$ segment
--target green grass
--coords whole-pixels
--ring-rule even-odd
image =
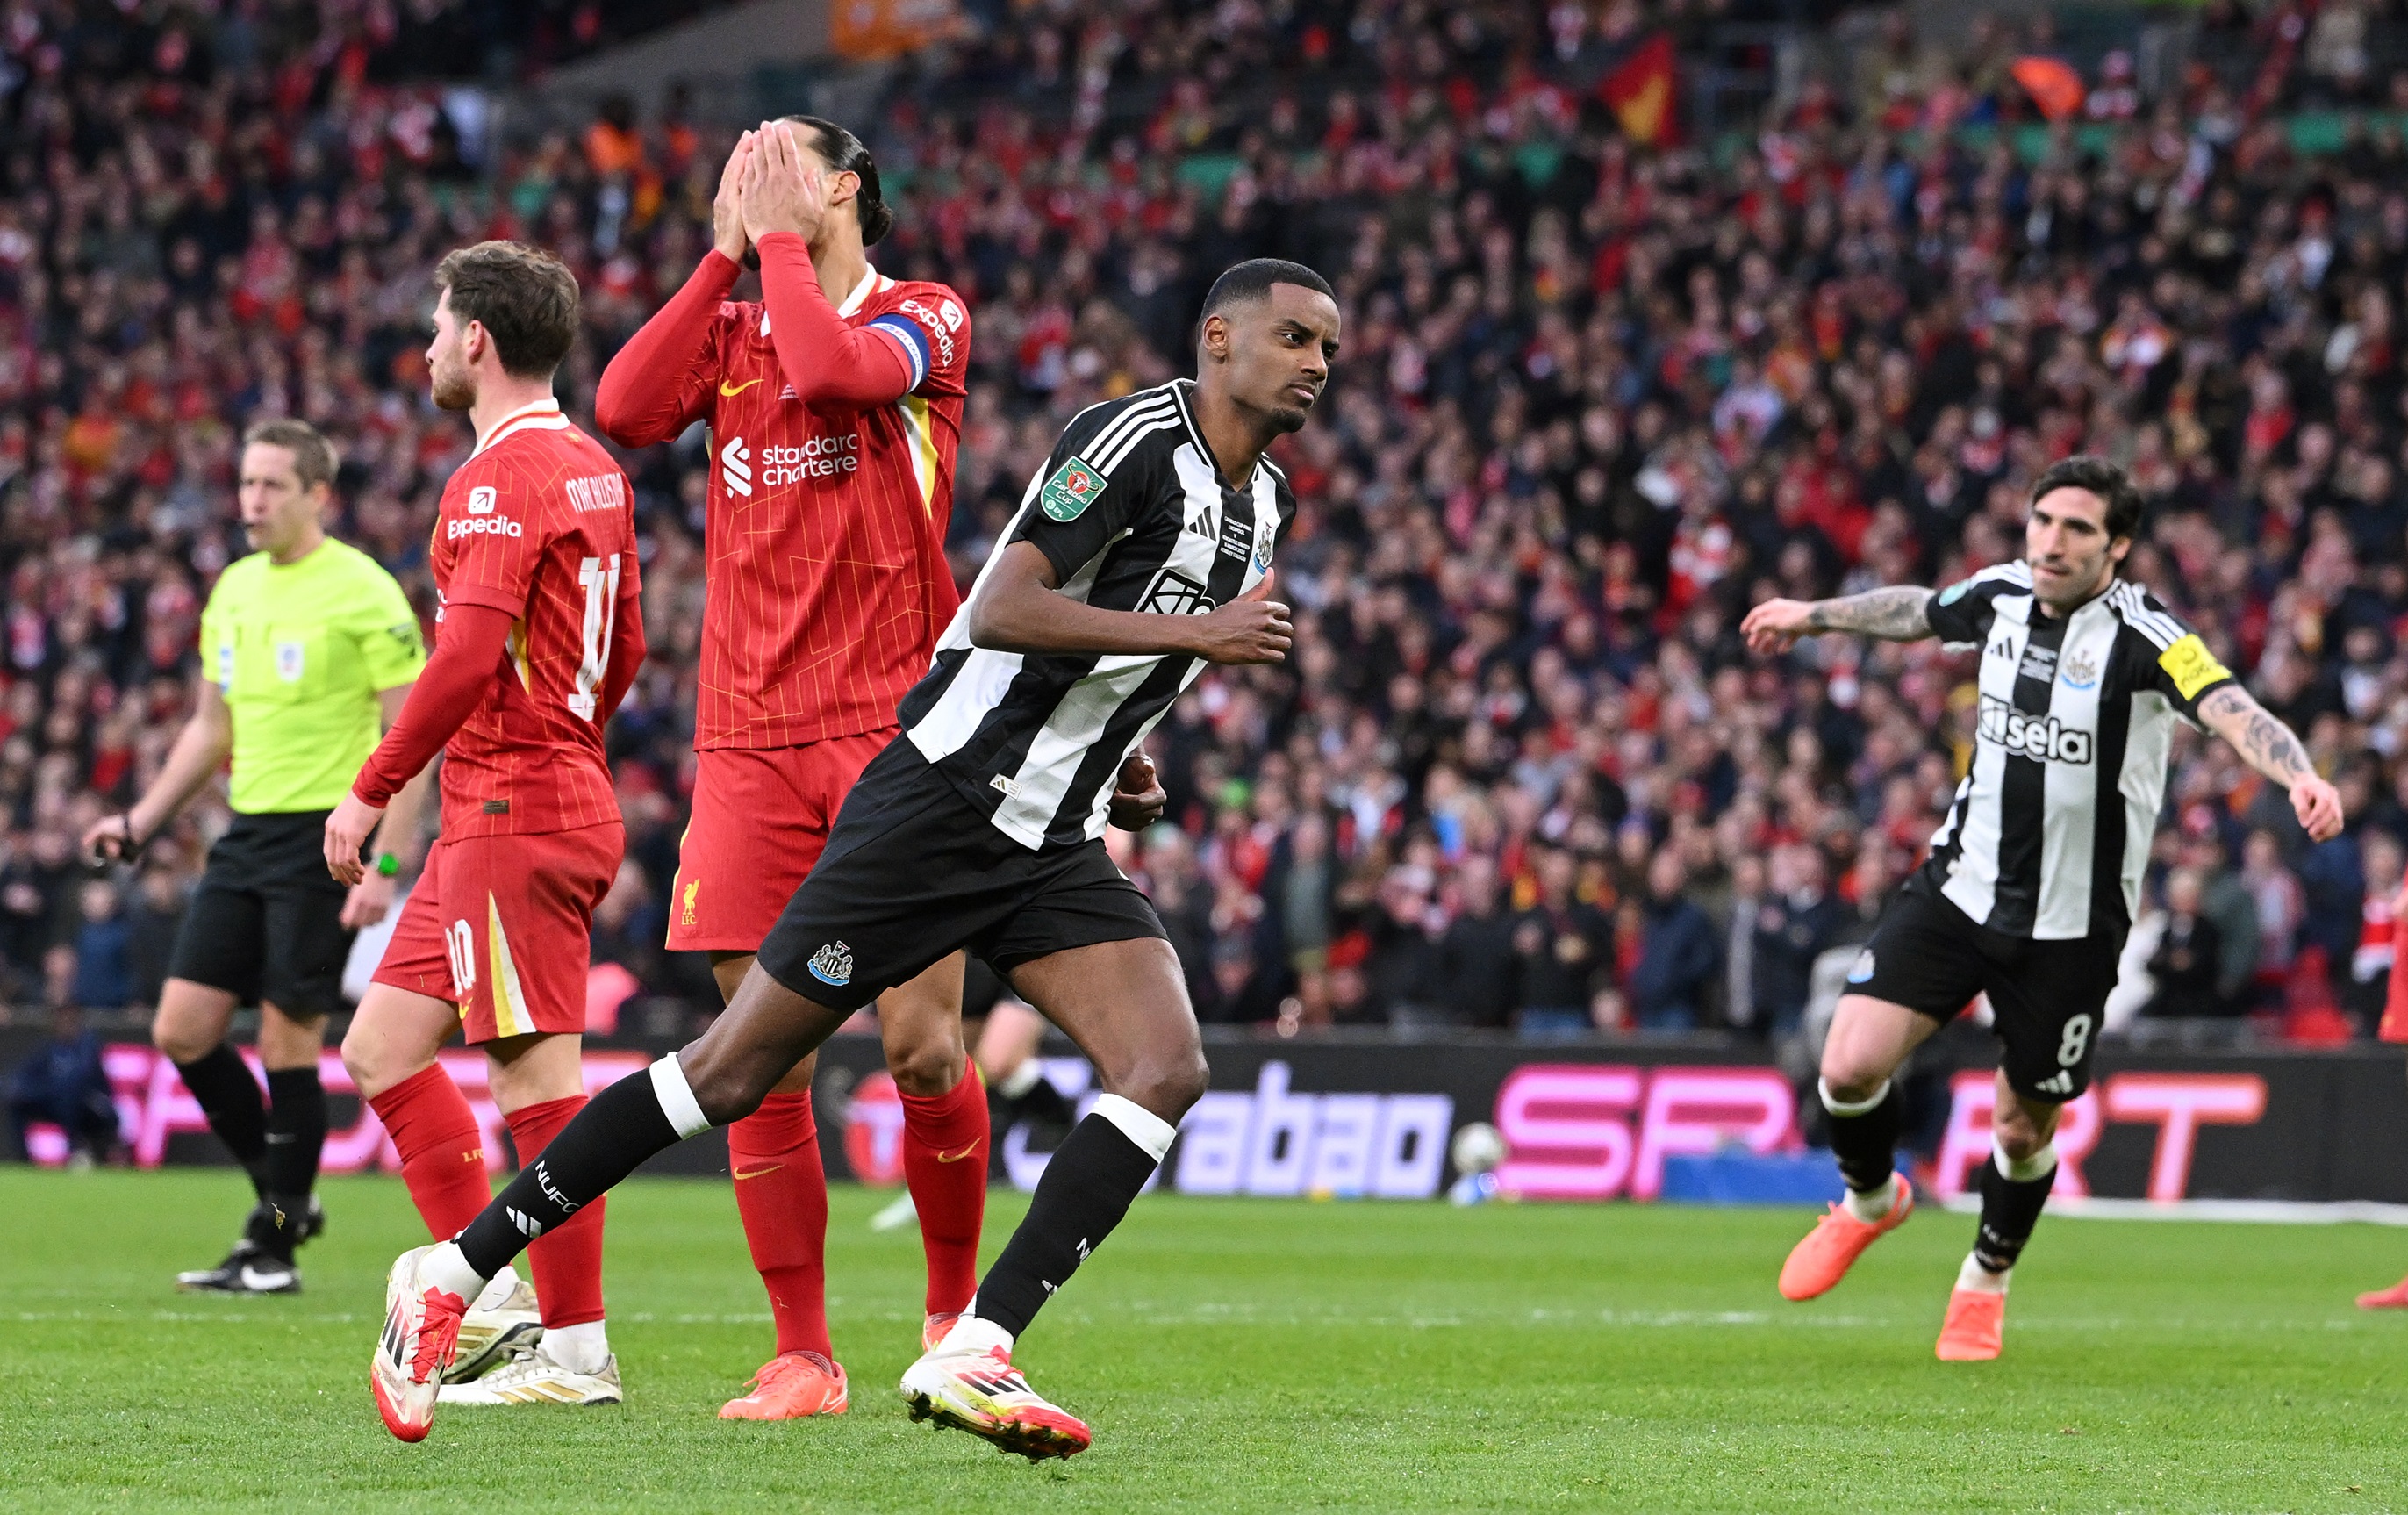
[[[446,1411],[426,1444],[406,1448],[384,1435],[364,1382],[387,1261],[423,1236],[397,1181],[351,1178],[326,1186],[332,1232],[304,1253],[306,1295],[250,1303],[176,1296],[168,1274],[216,1260],[236,1220],[236,1181],[226,1172],[58,1175],[0,1172],[0,1509],[619,1510],[1639,1509],[1809,1510],[2408,1509],[2408,1320],[2360,1315],[2350,1297],[2408,1264],[2408,1235],[2375,1229],[2047,1221],[2016,1287],[2005,1358],[1995,1364],[1938,1364],[1929,1349],[1971,1220],[1929,1212],[1875,1249],[1836,1293],[1807,1306],[1782,1303],[1771,1277],[1804,1213],[1618,1205],[1491,1207],[1150,1199],[1034,1329],[1018,1356],[1040,1389],[1096,1426],[1091,1452],[1040,1468],[909,1421],[891,1386],[915,1346],[920,1273],[916,1235],[866,1230],[882,1193],[838,1190],[831,1231],[832,1313],[854,1407],[836,1421],[744,1425],[713,1418],[767,1349],[767,1313],[723,1184],[639,1181],[612,1195],[609,1251],[612,1331],[631,1400],[621,1408]],[[1021,1208],[999,1194],[990,1217],[990,1252]]]

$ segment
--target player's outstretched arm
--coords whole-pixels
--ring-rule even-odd
[[[219,685],[205,678],[197,682],[195,710],[177,736],[160,772],[145,793],[124,815],[108,816],[91,824],[80,840],[85,854],[97,859],[128,859],[162,830],[224,763],[232,746],[231,716]]]
[[[1756,605],[1743,620],[1742,629],[1751,650],[1762,655],[1784,653],[1805,636],[1825,633],[1846,633],[1894,641],[1917,641],[1934,634],[1927,614],[1934,591],[1921,587],[1895,585],[1847,597],[1812,601],[1778,599]]]
[[[979,648],[1028,655],[1078,655],[1189,656],[1222,664],[1258,664],[1283,661],[1294,634],[1287,606],[1269,599],[1271,578],[1267,574],[1254,590],[1206,614],[1168,614],[1107,610],[1060,595],[1052,560],[1031,541],[1012,541],[974,590],[968,610],[970,641]]]
[[[2196,710],[2200,722],[2233,747],[2258,772],[2288,789],[2299,821],[2314,840],[2321,843],[2340,833],[2344,820],[2337,788],[2316,774],[2302,743],[2287,725],[2270,714],[2239,684],[2228,684],[2201,698]]]

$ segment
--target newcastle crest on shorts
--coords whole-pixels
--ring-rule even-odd
[[[852,953],[846,944],[839,941],[823,946],[809,961],[808,970],[818,980],[833,987],[841,987],[848,984],[853,974],[853,963]]]
[[[1047,516],[1057,522],[1067,523],[1077,518],[1103,493],[1107,483],[1102,473],[1082,459],[1073,456],[1057,469],[1041,488],[1040,502]]]

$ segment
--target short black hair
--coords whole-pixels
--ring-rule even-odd
[[[2137,537],[2144,512],[2144,498],[2126,469],[2105,458],[2091,454],[2075,454],[2051,465],[2033,484],[2028,502],[2035,503],[2056,489],[2071,487],[2091,493],[2105,503],[2104,526],[2110,540]]]
[[[866,145],[850,130],[825,119],[796,113],[782,119],[810,127],[818,135],[814,147],[832,171],[855,173],[861,180],[856,207],[864,246],[876,243],[894,227],[895,214],[883,201],[879,172]]]
[[[1207,295],[1199,321],[1232,305],[1266,296],[1273,284],[1287,283],[1304,287],[1335,298],[1331,286],[1322,276],[1305,265],[1283,259],[1256,258],[1236,264],[1218,277]]]

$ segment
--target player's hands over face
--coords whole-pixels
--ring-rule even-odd
[[[1167,794],[1159,783],[1156,768],[1152,759],[1142,752],[1130,755],[1120,768],[1109,810],[1110,824],[1120,830],[1132,832],[1140,831],[1161,818],[1167,804]]]
[[[740,201],[743,230],[754,244],[770,233],[791,232],[810,242],[818,233],[825,209],[825,177],[814,155],[802,146],[791,123],[767,123],[754,134],[753,149],[744,168]]]
[[[1813,632],[1810,620],[1812,607],[1808,602],[1786,599],[1774,599],[1757,605],[1745,615],[1741,629],[1750,650],[1762,656],[1786,653],[1801,637]]]
[[[741,135],[724,167],[712,206],[714,249],[732,261],[740,262],[750,244],[741,212],[741,198],[746,168],[753,155],[756,133],[749,130]]]
[[[348,930],[357,931],[380,922],[390,911],[395,891],[394,879],[371,871],[351,887],[340,916],[341,924]]]
[[[366,874],[366,869],[361,858],[361,850],[382,818],[383,809],[366,804],[355,795],[347,793],[338,806],[331,813],[324,826],[324,855],[331,877],[347,886],[357,886]]]
[[[1269,664],[1283,661],[1294,637],[1288,605],[1268,599],[1273,576],[1267,573],[1254,588],[1197,619],[1194,652],[1211,663],[1228,665]]]
[[[2344,826],[2344,814],[2338,791],[2329,782],[2312,774],[2296,779],[2289,791],[2297,818],[2315,842],[2322,843],[2339,835]]]

